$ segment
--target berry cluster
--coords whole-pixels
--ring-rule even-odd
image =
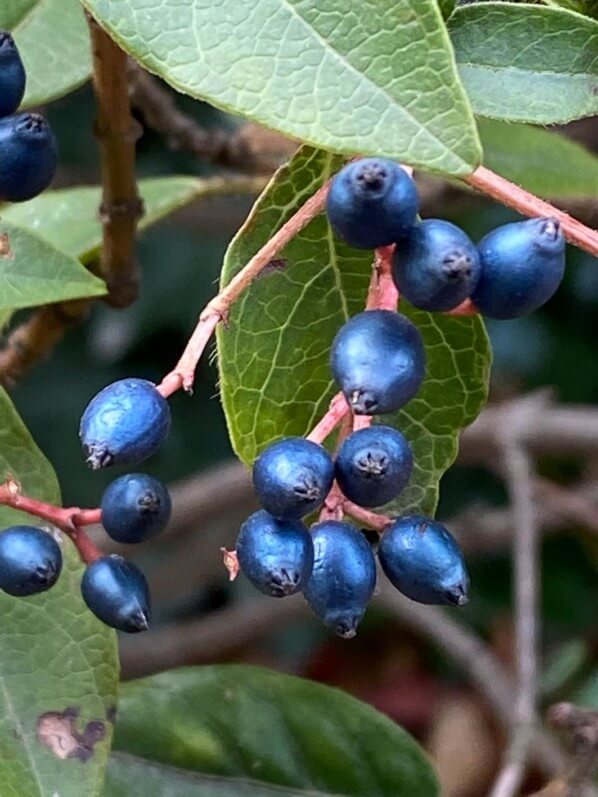
[[[41,115],[34,113],[16,113],[25,93],[26,76],[23,64],[11,33],[0,31],[0,201],[17,202],[28,200],[38,195],[48,187],[54,176],[57,164],[57,150],[55,138],[48,123]]]

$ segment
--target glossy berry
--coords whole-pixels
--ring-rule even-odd
[[[396,519],[382,535],[379,546],[378,555],[383,570],[394,586],[411,600],[426,604],[448,604],[458,606],[464,605],[468,600],[469,580],[460,548],[454,538],[441,524],[423,516],[414,515]]]
[[[25,70],[18,50],[11,34],[5,31],[0,31],[0,117],[5,117],[15,112],[19,106],[24,96],[26,80]]]
[[[403,406],[417,394],[423,380],[425,371],[425,351],[419,331],[407,318],[397,313],[386,310],[365,311],[353,317],[341,328],[333,342],[331,353],[331,369],[336,380],[355,413],[371,415],[393,412]]]
[[[337,235],[356,248],[371,249],[394,243],[406,234],[414,223],[418,210],[418,196],[414,180],[395,162],[379,158],[364,158],[348,164],[342,168],[332,181],[327,200],[327,213],[331,226]]]
[[[0,201],[17,202],[28,200],[36,196],[49,186],[55,174],[57,163],[57,154],[56,141],[49,125],[42,116],[32,113],[22,113],[0,119]]]
[[[85,602],[94,615],[107,625],[123,632],[134,633],[147,630],[151,616],[151,603],[148,585],[144,575],[139,568],[117,555],[103,556],[87,566],[81,584],[82,595]]]
[[[14,526],[0,533],[0,588],[11,595],[21,597],[43,592],[51,588],[57,581],[62,569],[62,552],[56,540],[48,533],[36,527],[26,526]]]
[[[405,438],[400,432],[389,426],[375,425],[355,432],[344,440],[338,452],[335,465],[335,474],[339,485],[345,496],[358,505],[365,507],[373,507],[380,506],[392,500],[403,490],[410,478],[413,466],[413,458],[410,446]]]
[[[334,476],[334,465],[329,455],[322,446],[305,439],[292,437],[283,439],[270,445],[256,460],[253,470],[253,483],[261,505],[274,517],[292,520],[299,519],[320,507],[331,488]]]
[[[408,235],[396,245],[393,263],[393,277],[399,291],[415,307],[428,311],[445,311],[455,308],[471,295],[478,281],[480,274],[479,256],[475,245],[461,229],[447,221],[436,219],[428,219],[412,227]]]
[[[549,300],[556,291],[564,275],[565,263],[565,242],[558,220],[549,218],[539,218],[504,225],[487,234],[478,245],[481,265],[481,275],[477,286],[472,295],[472,300],[481,313],[491,318],[502,319],[512,319],[533,312]]]
[[[313,572],[304,590],[305,597],[313,611],[321,618],[325,625],[341,637],[348,639],[354,636],[375,588],[376,580],[376,564],[370,545],[363,534],[349,523],[334,521],[325,521],[312,526],[312,535],[315,553]]]
[[[88,463],[93,470],[114,465],[135,465],[146,459],[157,451],[167,437],[171,420],[169,405],[150,381],[132,378],[115,381],[98,393],[87,406],[81,419],[79,434]]]
[[[118,542],[135,544],[142,542],[159,533],[167,526],[171,513],[171,501],[168,491],[160,481],[150,475],[133,473],[122,476],[111,483],[105,491],[101,501],[102,523],[109,536]]]
[[[255,587],[262,592],[273,597],[285,597],[301,590],[312,572],[314,555],[312,539],[306,527],[299,521],[286,521],[276,519],[264,510],[260,510],[252,515],[242,524],[236,545],[236,553],[241,570]]]

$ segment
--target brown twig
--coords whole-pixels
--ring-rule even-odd
[[[137,222],[143,211],[143,203],[138,193],[135,174],[135,143],[140,134],[140,127],[131,115],[127,79],[127,56],[88,13],[93,59],[93,83],[97,106],[96,134],[99,142],[103,192],[99,215],[103,225],[103,241],[101,257],[101,273],[108,286],[107,302],[116,307],[127,307],[135,301],[139,293],[140,273],[135,251],[135,237]]]

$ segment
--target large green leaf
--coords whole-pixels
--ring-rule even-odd
[[[493,118],[542,124],[562,123],[598,113],[598,23],[579,14],[555,7],[501,2],[486,2],[459,7],[450,18],[449,27],[458,62],[460,74],[476,113]]]
[[[257,280],[232,308],[229,323],[217,332],[222,398],[233,448],[244,462],[251,465],[260,451],[273,440],[286,435],[305,435],[324,413],[335,390],[328,363],[331,340],[347,318],[363,309],[371,270],[372,253],[354,250],[335,239],[322,213],[279,254],[279,267]],[[439,479],[456,456],[458,432],[475,418],[486,399],[490,352],[484,326],[479,318],[454,318],[417,311],[404,304],[401,309],[419,326],[427,351],[427,376],[419,395],[397,414],[380,418],[400,428],[410,440],[415,458],[415,469],[409,486],[401,495],[399,509],[433,512],[436,505]],[[340,158],[305,147],[277,174],[229,248],[223,265],[222,282],[227,282],[340,164]]]
[[[115,737],[115,749],[137,756],[137,760],[118,758],[110,776],[107,797],[136,797],[135,783],[150,785],[152,797],[199,795],[203,797],[350,797],[437,797],[436,778],[422,751],[406,732],[372,708],[333,688],[254,667],[226,665],[172,671],[123,686]],[[190,791],[180,770],[212,777],[198,779],[196,791]],[[147,761],[180,768],[169,785],[167,772],[145,765]]]
[[[98,215],[101,193],[99,187],[78,187],[45,192],[31,201],[8,206],[2,210],[2,217],[33,230],[60,250],[87,262],[97,255],[102,242],[102,229]],[[256,191],[259,181],[247,178],[227,179],[216,178],[206,179],[180,176],[176,177],[153,178],[140,181],[139,188],[145,207],[145,213],[140,222],[140,228],[145,229],[179,208],[200,197],[234,192],[245,193]]]
[[[527,125],[480,118],[478,124],[484,151],[484,165],[535,194],[548,197],[577,198],[595,198],[598,194],[598,158],[579,144],[560,134]]]
[[[82,0],[86,6],[126,51],[177,89],[312,144],[344,153],[361,152],[397,157],[432,170],[455,174],[471,173],[481,155],[473,118],[456,72],[449,40],[435,0],[399,0],[381,3],[377,0],[272,0],[168,1],[148,6],[147,0]]]
[[[77,259],[60,251],[42,238],[26,229],[7,221],[4,215],[0,219],[0,310],[8,309],[12,310],[72,299],[102,295],[106,292],[104,283],[85,269]]]
[[[61,538],[65,561],[64,569],[56,586],[46,593],[25,599],[0,594],[0,794],[4,797],[94,797],[100,793],[112,732],[111,720],[116,698],[117,680],[117,662],[115,634],[92,616],[81,599],[79,586],[82,570],[72,544],[65,538]],[[0,480],[10,473],[19,479],[27,493],[44,500],[60,502],[59,488],[52,468],[35,445],[4,391],[0,390]],[[32,523],[31,517],[0,506],[0,529],[18,522]],[[44,738],[53,737],[54,749],[58,749],[62,730],[63,753],[71,749],[77,756],[62,758],[40,741],[38,731],[45,731]]]
[[[64,95],[81,85],[89,78],[91,71],[90,45],[87,25],[82,8],[78,0],[3,0],[0,4],[0,29],[7,29],[13,32],[27,72],[26,93],[23,104],[25,108],[48,102]]]
[[[548,5],[555,6],[578,12],[594,19],[598,19],[598,0],[543,0]]]

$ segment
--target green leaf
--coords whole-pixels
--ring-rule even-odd
[[[115,748],[140,758],[118,759],[110,775],[108,797],[136,796],[142,792],[127,791],[141,772],[140,782],[152,783],[152,796],[197,794],[203,797],[302,797],[435,797],[438,793],[435,776],[423,752],[407,733],[379,712],[336,689],[255,667],[226,665],[175,670],[123,686],[115,737]],[[148,758],[152,764],[161,764],[204,775],[195,792],[169,788],[165,773],[146,767]],[[282,791],[267,786],[282,786]]]
[[[27,83],[23,107],[36,106],[61,97],[83,84],[91,75],[91,59],[88,29],[82,8],[78,0],[4,0],[0,5],[0,29],[9,30],[13,33],[26,69]]]
[[[479,118],[478,125],[484,151],[484,165],[506,178],[522,186],[529,191],[542,196],[568,198],[594,198],[598,193],[598,157],[564,135],[526,125]]]
[[[363,309],[371,271],[372,253],[354,250],[335,239],[323,214],[313,220],[277,257],[285,266],[259,278],[232,307],[229,325],[217,331],[222,398],[233,448],[244,462],[251,465],[264,446],[285,435],[305,435],[326,411],[335,389],[329,367],[329,350],[334,336],[346,319]],[[382,416],[380,420],[400,428],[410,440],[416,463],[410,484],[400,497],[399,509],[433,513],[437,501],[438,481],[456,456],[458,432],[475,418],[486,400],[490,353],[484,326],[479,318],[455,318],[416,311],[403,302],[401,309],[418,325],[426,346],[427,376],[419,396],[394,416]],[[251,215],[230,246],[223,266],[222,283],[226,284],[239,269],[341,164],[340,158],[304,147],[287,166],[281,169],[256,204]]]
[[[24,308],[66,300],[102,295],[106,292],[104,283],[85,269],[77,259],[58,250],[42,238],[21,227],[0,218],[0,310]]]
[[[84,4],[127,52],[178,90],[312,144],[340,152],[385,155],[433,170],[453,174],[469,174],[481,159],[474,121],[456,72],[449,40],[435,0],[398,0],[381,4],[378,0],[328,0],[323,7],[321,0],[221,0],[217,2],[168,0],[149,9],[146,0],[83,0]]]
[[[451,17],[449,27],[461,76],[475,112],[481,115],[493,118],[542,124],[562,123],[598,113],[598,23],[578,14],[558,8],[504,2],[486,2],[459,7]]]
[[[456,6],[456,0],[438,0],[439,8],[444,19],[448,20],[454,11]]]
[[[98,214],[101,192],[99,187],[78,187],[45,192],[38,197],[28,202],[10,205],[1,211],[3,218],[33,230],[57,248],[88,263],[98,254],[102,240],[102,229]],[[140,221],[140,229],[145,229],[169,214],[198,198],[215,194],[240,193],[250,193],[259,190],[260,181],[249,178],[224,179],[220,178],[205,179],[181,176],[148,179],[140,181],[139,188],[145,207],[145,214]]]
[[[95,797],[100,794],[112,734],[111,717],[116,698],[117,678],[116,635],[92,616],[81,599],[79,585],[82,569],[73,546],[66,538],[60,537],[65,561],[59,581],[50,591],[30,598],[13,598],[0,592],[0,787],[1,797]],[[34,443],[5,392],[0,389],[0,480],[10,472],[20,481],[26,494],[59,504],[60,494],[54,471]],[[74,735],[63,737],[64,750],[71,749],[89,760],[84,762],[75,757],[60,758],[39,740],[38,729],[39,718],[49,714],[62,714],[71,710],[59,724],[70,732],[71,715],[78,734],[94,729],[99,742],[92,744],[88,737],[88,756]],[[32,523],[31,516],[0,506],[0,529],[18,522]],[[46,716],[40,727],[50,734],[57,717]],[[87,729],[88,722],[100,723]]]
[[[598,19],[598,0],[543,0],[547,5],[561,7],[584,15],[594,19]]]

